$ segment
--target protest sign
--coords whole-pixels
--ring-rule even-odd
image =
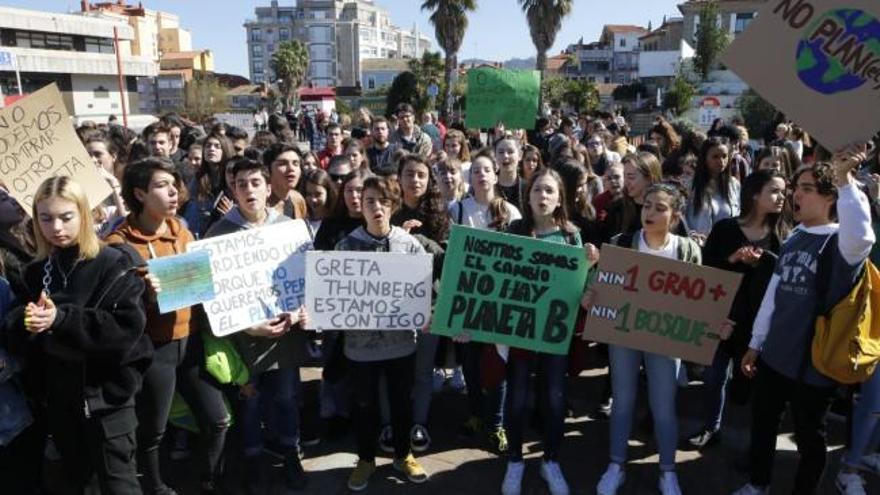
[[[705,365],[711,364],[720,336],[716,333],[725,321],[742,276],[736,273],[641,253],[605,243],[602,248],[597,276],[592,286],[595,291],[594,305],[590,310],[584,333],[584,339],[607,343],[670,356]]]
[[[109,185],[99,174],[93,162],[76,134],[56,85],[52,84],[0,110],[0,179],[5,182],[11,196],[17,200],[29,215],[32,210],[33,196],[41,183],[46,179],[56,175],[71,176],[83,189],[92,208],[100,204],[112,191]]]
[[[152,259],[147,261],[149,273],[157,277],[160,281],[161,289],[157,296],[160,313],[164,314],[194,305],[212,300],[215,296],[209,251],[205,250]]]
[[[211,260],[211,269],[216,297],[203,305],[215,336],[223,336],[243,330],[287,312],[296,311],[302,304],[304,296],[304,252],[312,248],[311,238],[304,220],[293,220],[193,242],[188,245],[188,252],[209,251]]]
[[[880,129],[880,43],[880,2],[872,0],[771,0],[744,32],[740,34],[721,58],[722,62],[771,103],[800,125],[827,148],[834,150],[856,140],[867,140]]]
[[[534,129],[537,114],[541,79],[539,71],[528,71],[506,70],[489,67],[481,67],[468,71],[468,85],[466,99],[466,127],[471,128],[491,128],[501,121],[509,129],[521,128],[529,130]]]
[[[566,354],[573,334],[588,267],[583,248],[563,244],[453,225],[445,258],[440,292],[431,329],[432,333],[448,336],[455,336],[467,333],[473,341],[505,344],[515,347],[555,354]]]
[[[312,251],[306,254],[306,295],[305,304],[310,320],[310,329],[321,330],[412,330],[422,328],[430,318],[433,256],[428,254],[410,255],[398,253],[344,251],[333,252]]]

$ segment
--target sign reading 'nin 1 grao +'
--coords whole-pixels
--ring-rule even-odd
[[[502,344],[547,353],[566,354],[573,333],[589,264],[581,247],[543,241],[531,238],[457,226],[453,226],[445,258],[440,292],[431,329],[433,333],[448,336],[468,334],[473,341]]]
[[[602,248],[602,255],[597,276],[592,286],[595,291],[595,300],[589,314],[584,333],[584,339],[597,341],[675,357],[702,364],[711,364],[720,336],[717,332],[725,321],[742,276],[736,273],[641,253],[605,243]]]

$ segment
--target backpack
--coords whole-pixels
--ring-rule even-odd
[[[869,379],[880,361],[880,270],[869,260],[865,260],[865,266],[859,279],[851,291],[828,311],[817,315],[811,349],[813,365],[818,372],[842,384],[854,384],[863,382]],[[821,251],[817,269],[817,279],[820,283],[819,287],[827,287],[830,263]]]

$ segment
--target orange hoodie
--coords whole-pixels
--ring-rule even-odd
[[[108,244],[126,243],[136,249],[143,259],[147,260],[186,252],[186,246],[195,239],[192,234],[177,218],[166,219],[167,228],[163,234],[146,235],[130,224],[128,218],[113,232],[105,239]],[[144,301],[146,313],[146,331],[155,344],[161,344],[187,337],[190,333],[191,308],[185,308],[166,314],[160,314],[157,302],[148,297],[145,290]]]

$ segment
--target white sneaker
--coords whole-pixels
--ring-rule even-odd
[[[874,453],[863,456],[860,461],[861,466],[863,469],[875,474],[880,475],[880,454],[876,453]]]
[[[542,461],[540,471],[541,476],[547,484],[551,495],[569,495],[570,493],[569,487],[558,463],[553,461]]]
[[[660,475],[658,486],[659,490],[662,495],[682,495],[681,489],[680,489],[676,473],[673,471],[663,471]]]
[[[617,491],[624,483],[626,477],[621,465],[616,463],[610,463],[606,471],[602,476],[597,486],[597,495],[616,495]]]
[[[731,495],[769,495],[769,488],[760,488],[755,486],[750,483],[748,483],[742,487]]]
[[[502,495],[520,495],[521,491],[521,485],[524,472],[524,461],[518,462],[508,462],[506,471],[501,490]]]
[[[867,495],[864,486],[865,482],[859,474],[855,473],[849,473],[841,471],[837,476],[835,480],[835,485],[840,493],[843,495]]]

